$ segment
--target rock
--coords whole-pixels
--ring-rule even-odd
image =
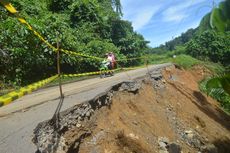
[[[89,118],[91,115],[91,111],[87,111],[85,116]]]
[[[167,148],[169,153],[181,153],[181,146],[175,143],[172,143],[168,145]]]
[[[187,138],[192,139],[194,136],[194,134],[192,130],[189,130],[185,131],[185,133]]]
[[[160,137],[159,139],[158,137],[158,144],[161,150],[167,150],[166,147],[167,146],[169,142],[168,138],[164,137]]]
[[[78,123],[76,125],[77,128],[80,128],[82,125]]]
[[[163,142],[158,142],[158,144],[161,150],[168,150],[166,148],[167,144]]]
[[[184,131],[183,135],[182,133],[182,138],[184,139],[187,144],[195,148],[198,148],[198,150],[201,146],[201,140],[200,142],[201,136],[200,138],[199,134],[191,130],[186,130],[188,131]]]
[[[124,82],[119,89],[121,91],[125,91],[132,92],[136,93],[141,87],[141,83],[139,82],[129,81],[131,82]]]
[[[160,72],[156,74],[151,74],[151,78],[152,78],[157,81],[162,79],[163,77],[161,73]]]
[[[209,153],[218,153],[218,150],[215,145],[211,144],[209,144],[207,145],[202,147],[202,152]]]
[[[168,151],[166,150],[159,150],[159,153],[168,153]]]
[[[136,135],[132,133],[131,132],[128,136],[133,139],[138,139],[140,138]]]
[[[163,137],[162,136],[161,141],[167,144],[169,143],[169,139],[167,137]]]
[[[193,133],[193,131],[189,130],[187,130],[183,132],[186,134]]]

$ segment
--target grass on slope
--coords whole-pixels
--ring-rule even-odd
[[[150,62],[152,64],[156,64],[160,63],[171,62],[176,64],[179,66],[184,68],[185,69],[189,69],[196,65],[202,65],[208,69],[215,75],[223,74],[225,70],[223,66],[219,64],[205,61],[201,61],[192,57],[188,55],[180,54],[182,55],[177,55],[177,57],[175,58],[170,57],[169,54],[164,54],[166,55],[158,55],[151,57]],[[210,96],[220,102],[220,104],[224,110],[228,113],[230,113],[230,95],[226,93],[223,89],[220,89],[218,92],[212,93],[208,96]],[[208,94],[208,92],[206,86],[208,80],[212,78],[210,77],[208,78],[206,78],[199,83],[200,90],[206,94]]]
[[[201,61],[188,55],[182,54],[176,56],[176,58],[174,58],[170,55],[167,54],[163,55],[156,55],[150,56],[149,61],[150,64],[158,64],[170,62],[177,64],[179,66],[184,68],[185,69],[189,69],[196,65],[202,65],[204,66],[215,74],[222,73],[224,70],[223,66],[219,64],[206,61]]]

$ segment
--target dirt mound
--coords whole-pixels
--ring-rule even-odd
[[[230,117],[223,112],[219,107],[217,102],[199,92],[197,82],[206,74],[202,74],[199,70],[187,71],[170,67],[163,70],[162,69],[149,73],[147,77],[133,82],[126,82],[114,88],[106,95],[104,95],[92,101],[75,107],[62,113],[60,117],[60,128],[51,131],[53,125],[48,121],[40,124],[35,131],[35,142],[41,152],[50,152],[97,153],[146,153],[159,152],[163,153],[196,152],[214,152],[226,153],[230,152]],[[47,141],[57,133],[59,141],[55,139]],[[54,147],[56,143],[56,149],[46,149]],[[85,112],[84,115],[76,112]]]

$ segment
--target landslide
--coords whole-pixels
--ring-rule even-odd
[[[173,66],[163,69],[159,69],[153,72],[148,73],[146,77],[133,81],[123,83],[112,88],[108,93],[97,98],[91,101],[77,106],[60,114],[60,127],[55,129],[51,121],[47,121],[39,124],[34,133],[34,142],[38,147],[41,152],[46,152],[99,153],[152,153],[156,152],[167,153],[188,152],[193,153],[201,152],[222,153],[226,153],[230,152],[230,116],[224,113],[216,101],[200,92],[198,88],[198,82],[207,75],[211,73],[203,67],[197,66],[188,71]]]

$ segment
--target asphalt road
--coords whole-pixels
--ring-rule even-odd
[[[0,108],[0,153],[33,153],[36,151],[36,147],[31,141],[33,133],[33,129],[37,126],[38,123],[51,118],[52,117],[59,102],[59,86],[39,90],[23,97],[19,99],[8,105],[4,106]],[[129,71],[116,74],[112,77],[104,78],[105,79],[95,78],[91,79],[72,83],[63,85],[63,92],[65,97],[63,105],[61,111],[65,110],[72,107],[77,104],[88,101],[105,92],[113,86],[117,84],[125,81],[129,81],[137,78],[145,76],[147,72],[147,68],[142,68],[135,70]],[[154,69],[166,67],[172,65],[169,63],[165,64],[150,66],[148,67],[150,71],[154,71]]]

